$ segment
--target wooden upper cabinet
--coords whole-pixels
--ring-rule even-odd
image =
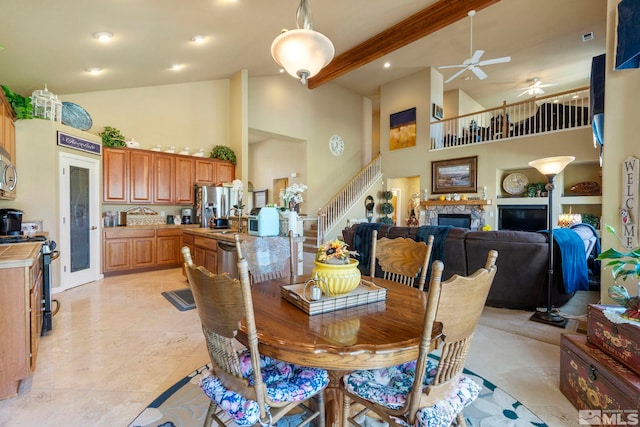
[[[195,162],[192,157],[182,156],[176,156],[175,175],[175,204],[183,204],[192,205],[194,202],[194,186],[195,172],[194,168]]]
[[[129,165],[130,187],[129,201],[132,203],[152,203],[152,199],[153,180],[154,176],[152,166],[153,160],[151,152],[133,149],[129,151]]]
[[[175,199],[174,192],[175,194],[176,160],[175,155],[167,154],[153,153],[153,160],[154,181],[153,192],[153,203],[159,203],[170,204],[174,203]]]
[[[199,158],[195,160],[195,183],[205,185],[216,185],[216,172],[215,163],[209,159],[205,159]]]
[[[235,166],[229,162],[225,162],[217,161],[216,164],[216,184],[227,183],[233,181],[235,178]]]
[[[129,199],[129,174],[128,176],[129,153],[127,150],[103,147],[103,201],[108,202],[119,202],[126,203]]]

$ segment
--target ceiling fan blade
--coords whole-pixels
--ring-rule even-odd
[[[487,78],[488,77],[486,73],[483,70],[476,66],[475,66],[471,68],[471,71],[481,80],[483,80]]]
[[[511,61],[511,57],[509,56],[505,56],[507,57],[504,57],[492,59],[481,61],[477,64],[481,66],[488,65],[510,62]]]
[[[449,83],[452,81],[464,72],[467,68],[465,67],[464,69],[460,70],[453,75],[445,81],[445,85],[447,83]]]
[[[467,66],[468,65],[458,64],[457,65],[453,65],[439,66],[438,69],[459,68],[466,68]]]
[[[519,96],[518,94],[517,97],[520,97],[528,93],[529,93],[529,89],[524,90],[521,94],[520,92]]]
[[[474,64],[474,63],[478,63],[480,58],[484,53],[484,51],[482,50],[476,50],[472,57],[468,60],[468,62]],[[465,62],[467,62],[466,60]]]

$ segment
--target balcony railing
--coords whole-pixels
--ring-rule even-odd
[[[510,138],[514,138],[576,128],[591,125],[589,110],[589,86],[578,89],[510,104],[505,101],[501,107],[481,111],[431,123],[431,149],[435,150],[481,143],[488,143]]]

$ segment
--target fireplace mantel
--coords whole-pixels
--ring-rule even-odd
[[[420,202],[421,206],[429,207],[432,206],[476,206],[480,209],[484,209],[484,206],[492,205],[492,200],[472,200],[466,199],[468,200],[428,200]]]

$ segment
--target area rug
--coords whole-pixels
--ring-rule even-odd
[[[198,382],[203,372],[207,369],[207,364],[191,373],[168,389],[152,402],[134,421],[130,423],[129,427],[202,427],[209,404],[209,400],[199,388]],[[495,385],[471,371],[465,370],[465,374],[469,376],[483,386],[480,396],[464,412],[468,427],[492,426],[511,427],[547,427],[547,425],[521,403]],[[292,419],[284,419],[276,425],[280,427],[286,427],[299,424],[299,416],[294,415]]]
[[[190,288],[185,288],[176,290],[162,292],[161,294],[179,310],[182,311],[190,310],[195,308],[195,302]]]

